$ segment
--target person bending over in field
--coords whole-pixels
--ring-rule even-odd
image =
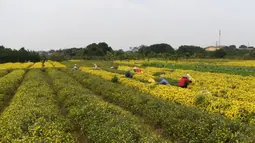
[[[96,65],[98,64],[94,64],[93,70],[100,70],[100,68]]]
[[[46,59],[45,56],[42,62],[42,67],[46,66],[45,65],[44,63],[46,62]]]
[[[161,81],[158,83],[164,85],[168,85],[169,83],[164,77],[160,77]]]
[[[133,70],[135,73],[137,69],[136,65],[133,69]]]
[[[138,68],[136,66],[133,68],[134,72],[142,73],[142,70]]]
[[[118,69],[118,67],[119,66],[115,65],[110,68],[112,69]]]
[[[185,74],[180,80],[178,83],[178,86],[183,88],[187,88],[190,83],[192,83],[192,79],[190,75],[189,74]]]
[[[127,71],[125,74],[126,77],[128,78],[132,78],[133,76],[130,71]]]
[[[79,69],[76,63],[73,68],[73,70],[78,70]]]

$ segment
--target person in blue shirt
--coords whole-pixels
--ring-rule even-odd
[[[160,80],[159,84],[168,85],[169,83],[164,77],[160,77],[161,81]]]
[[[125,74],[126,77],[128,78],[132,78],[133,77],[130,71],[127,71]]]

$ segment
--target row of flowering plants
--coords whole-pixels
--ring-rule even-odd
[[[25,73],[25,70],[15,70],[10,73],[0,78],[0,111],[6,105],[4,105],[13,95],[18,87],[19,87],[20,83],[22,80]]]
[[[137,73],[132,77],[134,78],[133,83],[139,83],[139,86],[132,86],[129,82],[125,82],[126,84],[156,96],[177,102],[186,105],[195,105],[201,108],[210,112],[219,113],[227,116],[232,119],[234,118],[244,120],[242,121],[254,122],[255,106],[254,102],[255,100],[255,78],[251,76],[245,76],[217,73],[201,72],[189,70],[171,70],[164,68],[153,68],[150,67],[141,69],[145,72],[143,73]],[[188,89],[182,89],[176,86],[179,79],[186,73],[191,74],[194,78],[193,83],[188,86]],[[161,76],[165,77],[166,79],[170,81],[171,86],[164,86],[152,84],[149,81],[152,79],[157,79],[157,76]],[[132,67],[124,66],[120,66],[119,70],[128,69],[132,69]],[[112,76],[120,72],[111,71],[111,73],[104,74]],[[122,78],[124,77],[118,74]],[[139,82],[141,81],[147,81],[145,82]],[[99,72],[97,71],[91,71],[94,72]],[[160,73],[159,75],[156,74]]]
[[[119,107],[105,101],[98,97],[92,92],[84,87],[78,82],[74,79],[66,74],[60,71],[53,69],[49,69],[48,72],[49,76],[52,78],[54,87],[57,92],[58,99],[63,105],[63,106],[67,111],[67,118],[73,123],[71,128],[80,128],[81,132],[85,134],[90,142],[135,142],[133,143],[142,142],[171,142],[161,138],[153,132],[150,127],[144,125],[143,121],[132,115],[130,112],[126,111]]]
[[[124,76],[99,70],[90,70],[90,68],[82,68],[83,72],[79,71],[72,71],[68,69],[62,69],[67,73],[73,77],[87,88],[100,95],[105,99],[131,112],[144,118],[149,123],[157,128],[161,129],[162,133],[165,138],[173,139],[179,142],[255,142],[255,130],[254,126],[235,120],[231,120],[223,116],[216,114],[210,114],[192,106],[185,106],[171,102],[174,100],[165,100],[159,97],[164,91],[154,87],[154,85],[145,84],[132,79],[122,78]],[[115,74],[119,79],[120,84],[109,81]],[[174,88],[169,94],[173,92],[174,96],[178,96],[180,88]],[[150,90],[154,92],[153,96],[149,94]],[[192,101],[186,103],[192,105]],[[187,100],[189,98],[183,97]]]
[[[16,93],[11,101],[9,106],[4,110],[0,117],[0,142],[62,142],[73,142],[75,141],[72,136],[69,132],[69,124],[65,120],[63,116],[59,113],[59,109],[54,99],[55,95],[54,92],[46,80],[45,75],[41,70],[30,70],[26,75],[21,85],[18,89]]]
[[[17,63],[8,63],[0,64],[0,70],[3,69],[22,69],[27,68],[33,65],[33,62],[29,62],[23,63],[15,62]]]

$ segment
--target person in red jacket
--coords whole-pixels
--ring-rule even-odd
[[[136,71],[136,72],[141,73],[142,73],[142,70],[138,68]]]
[[[138,68],[136,66],[133,68],[134,72],[141,73],[142,73],[142,70]]]
[[[180,80],[178,83],[178,86],[183,88],[187,88],[188,84],[191,83],[192,83],[192,79],[189,74],[185,74]]]

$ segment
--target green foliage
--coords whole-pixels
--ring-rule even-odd
[[[222,116],[209,114],[200,110],[196,108],[179,105],[163,100],[157,98],[150,95],[144,94],[136,91],[128,87],[119,84],[115,84],[109,81],[106,81],[98,77],[85,73],[78,71],[74,73],[69,70],[65,69],[63,70],[71,75],[78,81],[91,90],[109,101],[122,107],[128,110],[134,114],[141,116],[149,122],[162,129],[163,135],[167,138],[176,140],[178,142],[255,142],[255,137],[254,133],[255,129],[254,126],[249,126],[245,124],[240,122],[232,121]]]
[[[4,102],[8,100],[8,99],[12,97],[13,93],[14,94],[20,83],[23,78],[23,76],[25,72],[24,70],[14,70],[14,71],[8,74],[1,78],[0,79],[0,95],[1,93],[0,100],[0,111],[4,106]]]
[[[7,74],[9,72],[6,70],[0,70],[0,77],[1,77]]]
[[[204,56],[205,50],[202,48],[198,46],[191,46],[187,45],[184,45],[180,46],[178,50],[177,49],[177,53],[182,57],[186,57],[187,58],[192,57],[203,58]]]
[[[154,67],[165,68],[176,69],[191,70],[203,72],[223,73],[233,74],[245,76],[255,76],[255,68],[241,67],[222,66],[210,65],[206,65],[200,64],[202,65],[192,64],[188,64],[190,65],[184,64],[171,64],[159,62],[146,62],[141,65],[145,66]]]
[[[74,142],[70,133],[68,133],[68,129],[69,125],[59,113],[58,107],[55,103],[54,99],[54,92],[45,80],[45,75],[39,70],[33,70],[28,72],[22,84],[16,93],[12,100],[10,104],[6,109],[1,115],[0,120],[0,142]]]
[[[240,49],[244,49],[249,48],[245,45],[240,45],[239,47]]]
[[[117,76],[115,75],[111,80],[112,82],[117,83],[118,83],[119,80]]]
[[[155,76],[159,76],[163,74],[165,74],[165,72],[156,72],[152,75]]]
[[[104,41],[103,43],[96,44],[96,43],[91,44],[87,46],[84,50],[84,51],[83,55],[86,56],[90,57],[91,56],[104,56],[108,53],[106,52],[111,52],[112,50],[112,48],[108,46],[108,43],[107,45]]]
[[[5,48],[4,46],[0,46],[0,63],[11,62],[25,62],[27,61],[36,62],[40,61],[40,57],[38,53],[31,51],[24,50],[26,49],[22,47],[20,50],[13,50],[9,48]]]
[[[163,43],[161,44],[155,44],[148,47],[146,46],[139,47],[139,53],[144,54],[144,55],[153,57],[157,54],[162,53],[169,53],[174,54],[175,52],[175,51],[170,45]]]
[[[52,50],[47,53],[50,53],[49,59],[55,61],[61,61],[69,59],[75,59],[98,60],[132,60],[145,59],[158,58],[168,60],[176,60],[184,58],[221,58],[225,57],[230,58],[240,58],[251,59],[254,57],[248,53],[251,50],[244,50],[249,48],[250,47],[245,48],[241,48],[243,50],[237,49],[235,45],[226,46],[219,51],[209,52],[211,51],[205,51],[202,47],[190,45],[183,45],[178,48],[178,50],[173,49],[169,44],[162,43],[160,44],[155,44],[148,46],[143,45],[136,47],[130,47],[129,51],[124,51],[121,49],[117,50],[113,50],[107,43],[103,42],[99,43],[92,43],[85,47],[77,48],[72,48],[60,50]]]
[[[251,58],[255,59],[255,49],[251,51],[250,52],[249,54]]]
[[[200,94],[196,96],[194,101],[195,105],[200,106],[204,106],[205,107],[209,105],[211,99],[209,95],[201,94]]]
[[[218,51],[217,49],[214,53],[214,57],[219,58],[223,58],[228,54],[223,50],[225,49],[219,49]]]
[[[223,47],[223,50],[227,53],[229,54],[230,53],[236,52],[237,50],[236,46],[234,45],[229,45],[231,46],[227,46]]]
[[[78,127],[80,128],[82,132],[86,134],[91,142],[135,142],[133,143],[142,142],[164,142],[159,137],[150,131],[147,127],[142,125],[142,122],[130,113],[120,108],[109,103],[105,102],[100,98],[96,97],[90,90],[83,88],[81,84],[62,72],[55,70],[49,70],[48,72],[50,76],[53,80],[54,86],[58,92],[58,97],[62,99],[64,106],[68,111],[68,119],[73,122],[72,126],[73,128]],[[76,71],[70,71],[74,74],[79,73]],[[85,80],[84,78],[80,78],[80,80]],[[93,82],[98,82],[96,81],[90,81]]]
[[[56,53],[54,53],[50,55],[48,59],[52,61],[56,61],[60,62],[65,60],[64,55],[59,55]]]

